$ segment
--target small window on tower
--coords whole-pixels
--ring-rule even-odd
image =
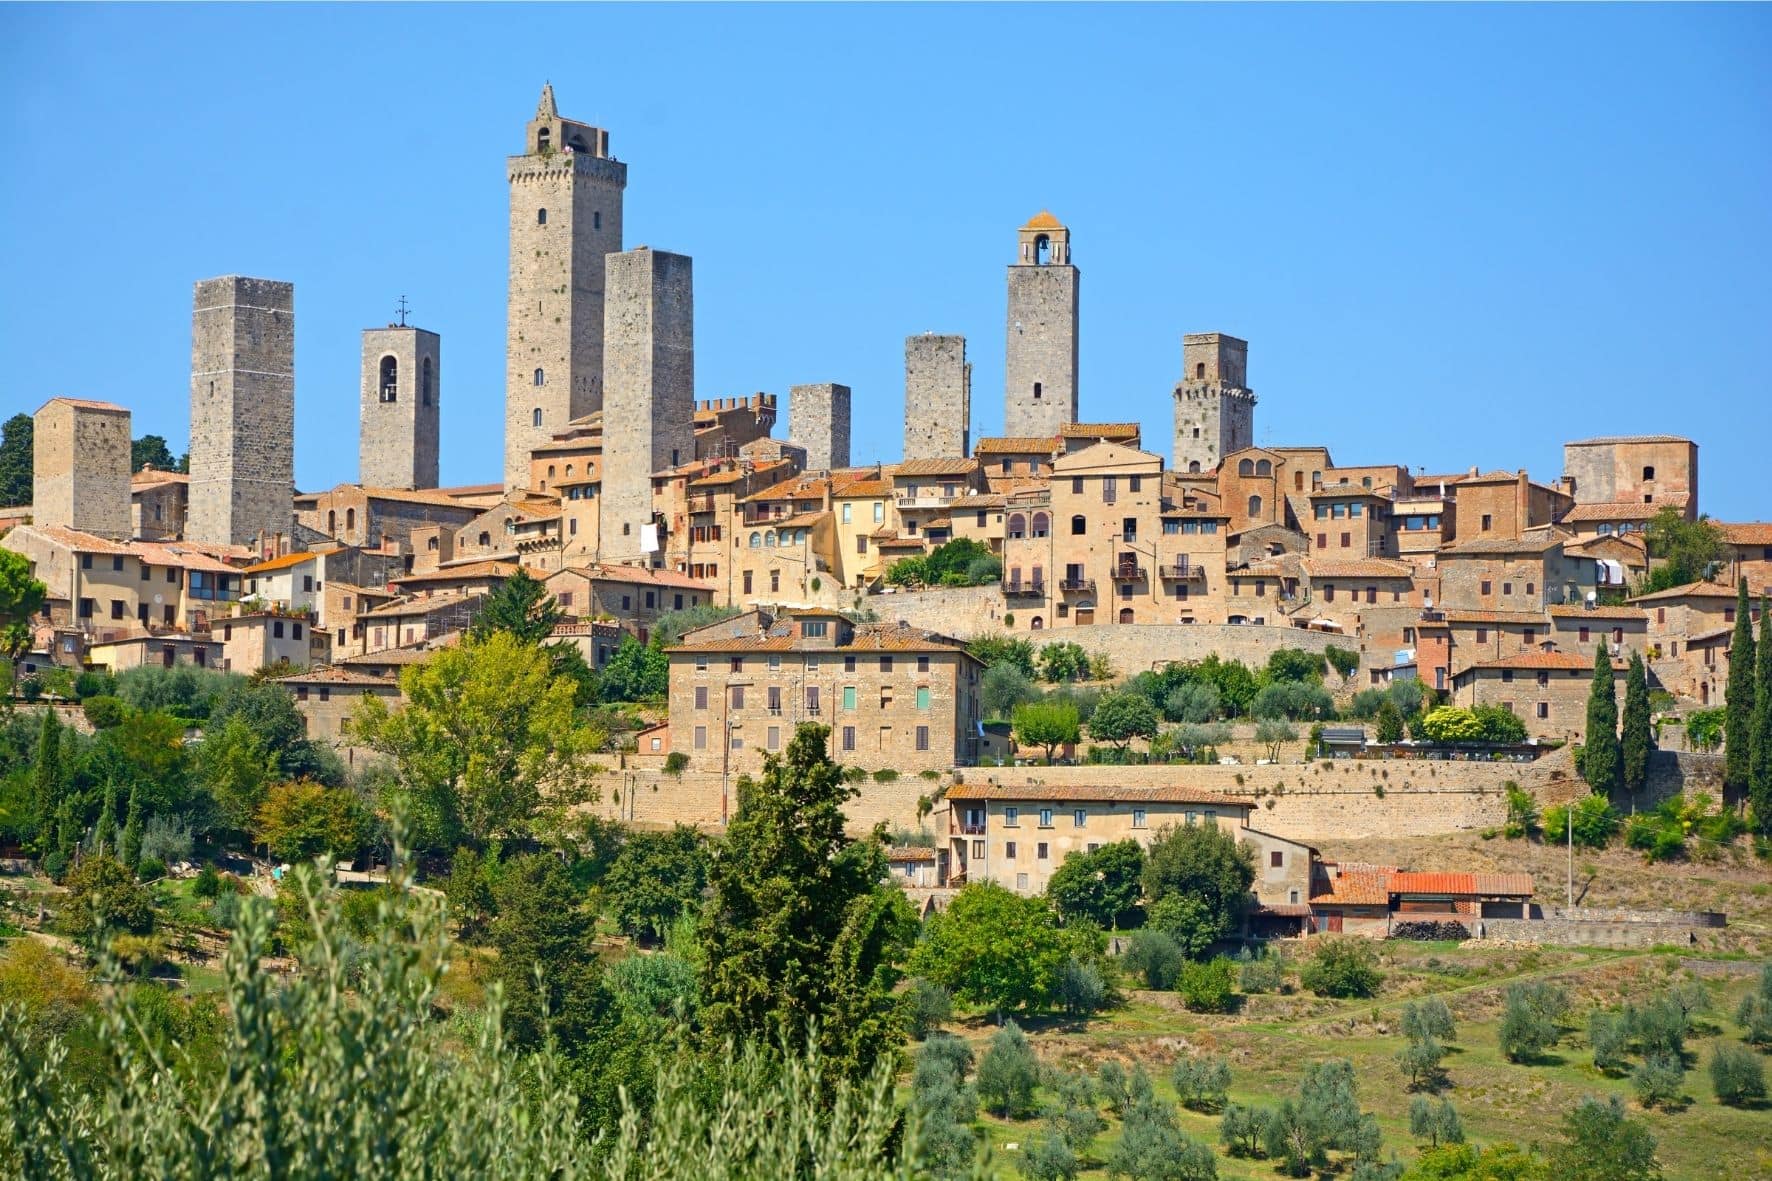
[[[432,404],[434,389],[434,374],[432,360],[428,357],[423,360],[421,384],[422,404],[427,407]]]
[[[546,154],[551,150],[551,129],[544,127],[537,131],[537,149],[539,153]]]
[[[593,211],[593,229],[597,230],[601,230],[601,215],[600,211]]]
[[[533,386],[540,387],[544,385],[545,376],[543,368],[536,368],[533,373]]]
[[[1042,398],[1042,383],[1036,381],[1033,385],[1033,395],[1034,399],[1038,400]]]
[[[534,408],[532,412],[532,426],[539,429],[543,424],[543,417],[541,408]]]
[[[545,207],[537,209],[537,224],[546,226],[548,218],[547,209]]]
[[[1195,376],[1196,380],[1203,380],[1205,377],[1205,371],[1206,367],[1204,362],[1197,362],[1196,367]]]
[[[1655,470],[1653,466],[1644,466],[1642,477],[1644,481],[1651,481],[1655,479]]]

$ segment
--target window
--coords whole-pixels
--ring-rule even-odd
[[[893,671],[894,659],[891,655],[882,655],[879,659],[879,670],[883,673],[889,673]]]
[[[807,685],[805,689],[805,707],[807,714],[817,716],[820,712],[820,694],[819,687],[815,685]]]
[[[700,725],[693,727],[693,735],[692,744],[694,749],[701,750],[706,748],[707,742],[707,727]]]
[[[1481,530],[1488,531],[1492,529],[1492,514],[1481,514]]]
[[[844,686],[842,692],[842,706],[843,710],[854,711],[857,707],[857,688],[853,686]]]
[[[930,749],[930,728],[925,725],[920,725],[915,728],[915,750],[925,752]]]
[[[772,715],[780,715],[782,711],[781,694],[781,687],[772,685],[766,688],[766,699],[768,711]]]
[[[1255,470],[1253,461],[1249,458],[1245,458],[1240,461],[1238,468],[1238,475],[1242,477],[1253,477]]]
[[[1652,466],[1644,466],[1642,470],[1642,479],[1645,481],[1651,481],[1655,479],[1655,468]]]
[[[917,671],[920,673],[926,673],[930,671],[930,658],[926,655],[917,657]]]
[[[1136,518],[1128,517],[1122,520],[1122,540],[1126,542],[1135,542],[1137,538],[1137,523]]]
[[[1035,512],[1031,519],[1032,537],[1037,538],[1044,538],[1048,536],[1049,528],[1049,516],[1043,512]]]
[[[548,210],[544,207],[537,210],[537,225],[546,225],[548,218]],[[546,134],[545,129],[542,134]]]
[[[393,403],[397,402],[398,376],[398,362],[394,356],[385,356],[380,360],[378,387],[379,401],[383,403]]]
[[[925,686],[917,687],[916,694],[916,709],[924,711],[930,709],[931,695],[931,691],[929,687]]]
[[[114,620],[122,620],[125,616],[125,603],[120,600],[111,600],[111,618]]]
[[[1017,842],[1013,841],[1007,841],[1004,846],[1004,857],[1011,860],[1015,859],[1017,855]]]
[[[766,732],[766,747],[770,750],[778,750],[780,746],[780,728],[776,726],[769,726]]]
[[[1492,584],[1490,580],[1480,580],[1480,594],[1487,596],[1492,593]]]
[[[1046,828],[1052,827],[1053,815],[1053,809],[1047,807],[1039,809],[1039,827]]]
[[[1032,389],[1033,398],[1039,401],[1042,397],[1042,383],[1034,381]]]
[[[1486,643],[1488,638],[1488,632],[1486,628],[1478,627],[1475,631],[1475,642],[1478,644]]]
[[[1044,860],[1049,859],[1049,844],[1046,842],[1038,842],[1036,848],[1036,853],[1037,859]]]
[[[708,707],[708,686],[699,685],[694,688],[694,708],[697,710],[706,710]]]
[[[1005,827],[1019,827],[1019,806],[1006,806],[1003,813],[1004,823]]]
[[[1080,828],[1085,826],[1087,821],[1087,814],[1086,809],[1073,809],[1073,826]]]
[[[1347,549],[1351,544],[1351,534],[1348,532],[1342,532],[1340,536],[1340,546]]]
[[[1260,516],[1262,512],[1262,498],[1258,495],[1253,495],[1248,498],[1247,507],[1247,512],[1249,516],[1254,517]]]
[[[1537,702],[1536,709],[1536,717],[1539,719],[1547,719],[1549,715],[1549,709],[1548,702]]]
[[[1082,477],[1072,477],[1071,482],[1071,492],[1075,495],[1082,495],[1084,488],[1084,481]]]
[[[841,749],[846,752],[853,752],[856,748],[856,729],[853,725],[842,727],[841,738]]]
[[[985,841],[981,840],[973,840],[971,844],[971,857],[982,860],[985,855]]]
[[[1085,535],[1087,528],[1086,518],[1082,515],[1074,515],[1071,519],[1071,535],[1076,536]]]

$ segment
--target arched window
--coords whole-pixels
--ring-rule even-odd
[[[1189,461],[1188,472],[1196,474],[1201,472],[1201,463],[1197,460]]]
[[[490,533],[487,531],[481,531],[478,537],[478,546],[481,548],[488,548],[490,545]]]
[[[543,423],[543,414],[541,408],[534,408],[532,411],[532,426],[536,428],[542,427]]]
[[[1258,495],[1251,495],[1248,500],[1247,510],[1250,517],[1259,517],[1262,512],[1262,498]]]
[[[538,129],[536,142],[538,153],[545,154],[552,150],[551,138],[551,129],[547,127]]]
[[[1645,481],[1651,481],[1655,479],[1655,468],[1652,466],[1645,466],[1643,469],[1642,479]]]
[[[533,385],[537,387],[543,386],[545,379],[544,370],[538,367],[533,372]]]
[[[1048,536],[1050,524],[1048,513],[1037,512],[1032,515],[1032,537],[1037,538],[1044,538]]]
[[[422,405],[427,406],[432,405],[434,393],[434,372],[432,360],[428,357],[423,360],[421,370],[421,397]]]
[[[433,536],[428,539],[427,545],[427,549],[434,552],[440,550],[439,537]]]
[[[1118,620],[1119,624],[1131,624],[1135,622],[1135,612],[1133,608],[1129,607],[1125,607],[1120,610]]]
[[[354,532],[355,528],[355,508],[347,508],[346,517],[346,528],[347,532]]]
[[[503,522],[503,531],[507,534],[514,533],[514,523],[512,518],[506,517]]]
[[[334,510],[328,512],[327,525],[327,533],[330,535],[336,535],[337,531],[337,512]]]
[[[1362,478],[1362,484],[1363,488],[1369,489],[1372,487],[1373,483],[1372,477],[1367,476]]]
[[[1043,616],[1036,615],[1032,617],[1030,626],[1032,630],[1043,630],[1044,626]]]
[[[761,536],[759,532],[754,531],[750,534],[749,541],[749,548],[759,548],[761,544]]]
[[[1085,516],[1080,515],[1074,515],[1071,519],[1071,535],[1085,535],[1087,522]]]
[[[547,225],[548,213],[547,208],[543,207],[537,209],[537,224],[542,225]]]
[[[380,401],[384,403],[394,403],[397,399],[398,375],[398,362],[394,356],[386,356],[380,361],[378,388]]]
[[[1019,539],[1025,536],[1026,517],[1019,513],[1014,513],[1008,518],[1007,527],[1007,536],[1011,539]]]
[[[1205,371],[1206,367],[1204,362],[1196,362],[1195,377],[1198,380],[1203,380],[1206,375]]]
[[[547,475],[549,479],[555,478],[555,465],[549,464],[547,471]]]
[[[771,548],[776,546],[777,542],[777,534],[773,530],[764,532],[764,544],[765,548]]]
[[[1034,260],[1037,265],[1047,265],[1050,261],[1051,244],[1048,236],[1043,234],[1035,238],[1034,249]]]
[[[1244,477],[1249,477],[1254,475],[1254,465],[1252,459],[1245,458],[1240,461],[1238,468],[1238,475]]]
[[[1272,466],[1270,461],[1266,459],[1260,459],[1255,466],[1255,474],[1259,477],[1267,477],[1272,475]]]

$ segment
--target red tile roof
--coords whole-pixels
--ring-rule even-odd
[[[1755,522],[1745,523],[1719,523],[1718,527],[1722,530],[1725,540],[1732,545],[1772,545],[1772,523]]]
[[[1375,558],[1344,560],[1306,558],[1301,563],[1303,570],[1313,578],[1353,578],[1364,577],[1387,578],[1408,578],[1414,575],[1415,567],[1407,562]]]
[[[1328,887],[1327,892],[1310,896],[1311,905],[1335,905],[1388,906],[1390,874],[1381,871],[1344,870],[1322,882]]]
[[[1536,611],[1517,611],[1486,609],[1455,609],[1449,608],[1444,611],[1445,620],[1450,623],[1471,624],[1521,624],[1528,625],[1546,622],[1544,613]]]
[[[1689,443],[1693,441],[1684,437],[1664,434],[1654,435],[1616,436],[1599,437],[1565,443],[1565,446],[1581,446],[1629,443]]]
[[[1686,597],[1719,598],[1733,599],[1737,597],[1737,590],[1720,584],[1700,581],[1649,594],[1632,597],[1629,602],[1642,602],[1666,600]]]
[[[1632,621],[1647,621],[1647,612],[1639,607],[1597,605],[1592,607],[1575,604],[1561,604],[1548,607],[1548,615],[1557,618],[1579,618],[1612,619]]]
[[[1591,670],[1594,666],[1593,656],[1579,653],[1555,651],[1529,651],[1490,659],[1478,662],[1470,667],[1477,668],[1547,670]],[[1622,667],[1618,662],[1614,661],[1614,668]]]
[[[973,449],[974,455],[1005,453],[1010,454],[1045,454],[1049,456],[1055,446],[1055,438],[1048,437],[989,437],[978,440]]]
[[[263,574],[291,568],[315,559],[318,555],[307,551],[299,551],[245,567],[241,572],[249,574]]]
[[[1092,438],[1126,440],[1141,437],[1140,425],[1135,422],[1115,422],[1113,423],[1071,423],[1061,426],[1061,438]]]
[[[966,475],[978,470],[978,461],[967,458],[931,458],[906,461],[898,465],[893,474],[895,478],[921,476]]]
[[[1025,785],[1000,785],[964,783],[950,787],[945,797],[950,800],[1015,802],[1022,801],[1190,804],[1246,811],[1254,807],[1250,801],[1230,798],[1207,791],[1178,786],[1155,787],[1029,784]]]
[[[1650,520],[1663,509],[1684,502],[1684,497],[1677,502],[1672,500],[1660,500],[1653,503],[1644,503],[1640,501],[1614,502],[1592,502],[1574,505],[1561,519],[1563,523],[1626,521]]]
[[[53,403],[60,402],[81,409],[106,412],[121,413],[130,413],[126,407],[110,402],[60,396],[49,398],[37,412],[41,413],[42,409]]]

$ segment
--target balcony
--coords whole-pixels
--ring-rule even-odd
[[[1114,580],[1123,582],[1142,581],[1146,580],[1146,571],[1144,567],[1130,563],[1122,563],[1116,565],[1114,569]]]
[[[986,834],[986,824],[981,821],[960,821],[955,826],[961,835],[972,836],[981,836]]]
[[[693,513],[700,512],[715,512],[715,498],[710,493],[688,497],[688,511]]]
[[[1205,567],[1188,563],[1180,563],[1159,566],[1159,577],[1164,580],[1177,581],[1187,581],[1204,580],[1206,572]]]
[[[1006,596],[1029,596],[1044,597],[1047,588],[1043,581],[1034,581],[1029,583],[1015,582],[1007,582],[1002,586]]]
[[[932,509],[945,507],[951,498],[938,495],[919,494],[915,495],[907,494],[900,494],[895,497],[895,503],[900,510]]]
[[[1065,578],[1059,582],[1059,587],[1062,592],[1069,593],[1076,593],[1091,592],[1095,590],[1096,584],[1095,579],[1080,577],[1078,578]]]

